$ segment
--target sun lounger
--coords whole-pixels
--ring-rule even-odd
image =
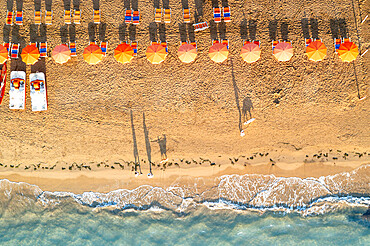
[[[47,10],[45,14],[45,24],[47,25],[51,25],[52,23],[53,11],[51,10]]]
[[[272,52],[278,43],[279,44],[280,41],[272,41]]]
[[[138,25],[140,21],[140,14],[139,10],[134,10],[133,13],[133,23],[134,25]]]
[[[223,7],[223,14],[224,22],[230,22],[231,20],[231,18],[230,7],[226,6],[228,7]]]
[[[41,10],[36,10],[34,16],[34,24],[40,25],[41,23]]]
[[[39,50],[40,54],[40,57],[47,57],[47,42],[40,42]]]
[[[227,39],[223,39],[221,43],[225,45],[227,48],[228,50],[229,48],[229,40]]]
[[[342,40],[342,44],[343,43],[351,42],[351,39],[349,38],[343,38]]]
[[[11,11],[7,11],[6,21],[6,25],[13,25],[13,12]]]
[[[183,15],[184,23],[190,23],[190,9],[183,9]]]
[[[9,55],[9,51],[10,49],[11,43],[3,43],[3,45],[7,50]]]
[[[36,72],[38,73],[31,73],[29,78],[30,80],[30,93],[31,101],[32,111],[43,111],[47,110],[47,92],[45,78],[45,74],[41,72]]]
[[[162,9],[161,8],[157,8],[156,10],[155,8],[155,22],[161,22],[162,13]]]
[[[9,108],[12,109],[21,109],[21,110],[25,109],[26,88],[26,73],[23,71],[12,71],[10,75],[10,80],[9,101]]]
[[[336,53],[339,48],[342,42],[342,40],[338,38],[336,38],[338,39],[334,38],[334,45],[335,51]]]
[[[204,30],[208,28],[209,28],[208,23],[206,22],[203,22],[199,23],[193,24],[194,28],[194,32],[196,32]]]
[[[181,40],[180,45],[184,45],[189,43],[186,41],[182,42]]]
[[[221,22],[221,9],[219,7],[215,7],[214,9],[213,7],[213,14],[215,23],[217,23]]]
[[[33,46],[37,47],[37,42],[30,42],[30,45]]]
[[[167,43],[166,41],[162,42],[159,44],[164,47],[166,50],[166,52],[168,52]]]
[[[23,11],[17,11],[16,13],[15,22],[17,25],[23,25]]]
[[[14,59],[18,59],[19,57],[19,44],[17,44],[13,43],[11,49],[11,58]]]
[[[194,42],[190,42],[191,46],[192,44],[197,50],[197,44],[195,40]]]
[[[259,46],[260,48],[260,41],[258,40],[253,40],[253,43]]]
[[[213,39],[212,42],[212,44],[220,43],[219,39]]]
[[[76,42],[70,42],[69,44],[69,48],[71,52],[71,57],[73,57],[77,56],[76,51]]]
[[[74,24],[81,24],[81,13],[80,9],[75,9],[74,11],[73,20]]]
[[[125,23],[131,23],[132,21],[132,12],[134,12],[130,9],[125,9],[125,17],[124,19]]]
[[[309,39],[305,39],[305,46],[307,47],[312,41],[312,40],[310,37]]]
[[[95,25],[96,24],[100,24],[101,15],[100,10],[99,8],[98,10],[94,10],[93,13],[93,17]]]
[[[0,106],[2,102],[2,101],[4,97],[6,85],[7,71],[7,67],[6,63],[4,63],[1,70],[0,77]]]
[[[171,9],[164,9],[164,22],[166,23],[170,23],[171,19]]]
[[[108,42],[101,42],[100,45],[100,47],[104,55],[105,56],[106,56],[108,44]]]
[[[138,48],[138,42],[136,41],[131,41],[131,46],[134,52],[134,56],[137,56]]]
[[[71,24],[71,11],[69,10],[64,10],[64,23],[67,24]]]
[[[96,45],[96,42],[94,41],[92,41],[88,44],[91,45]]]

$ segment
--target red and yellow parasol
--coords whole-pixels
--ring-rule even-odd
[[[337,51],[339,56],[343,62],[350,62],[354,60],[355,60],[359,53],[358,48],[356,44],[352,42],[346,42],[342,43]]]
[[[308,57],[308,59],[316,62],[317,61],[322,61],[326,55],[327,53],[327,49],[324,43],[323,44],[320,40],[316,40],[316,41],[310,43],[306,48],[306,54]]]
[[[4,64],[7,60],[9,58],[8,53],[9,53],[7,49],[8,48],[6,48],[2,45],[0,45],[0,64]]]
[[[226,45],[220,43],[216,43],[212,45],[209,50],[209,56],[211,60],[217,63],[221,63],[227,59],[228,57],[229,52]]]
[[[164,61],[167,55],[167,53],[166,49],[162,45],[156,44],[151,44],[147,49],[146,54],[148,61],[149,61],[153,64],[159,64]]]
[[[118,45],[114,52],[114,56],[117,61],[123,64],[128,63],[132,60],[134,56],[134,52],[131,46],[125,43],[123,43]]]
[[[257,61],[260,57],[261,51],[258,45],[253,43],[248,43],[244,45],[241,50],[241,56],[245,62],[246,61],[248,63],[252,63]]]
[[[99,63],[103,58],[103,53],[101,49],[98,45],[92,44],[90,44],[90,45],[86,47],[83,53],[83,57],[85,61],[91,65],[94,65]]]
[[[196,48],[192,45],[188,44],[184,44],[180,46],[178,50],[178,56],[181,61],[185,63],[189,63],[193,62],[196,58],[197,56],[197,52]]]
[[[70,57],[71,52],[68,46],[64,44],[60,44],[55,47],[52,52],[52,57],[54,60],[56,62],[60,64],[66,63],[69,59],[70,61],[71,55]]]
[[[21,55],[22,61],[26,63],[27,65],[31,65],[35,64],[38,60],[40,56],[40,54],[38,48],[34,45],[27,45],[22,51]]]
[[[289,61],[293,55],[293,49],[292,45],[288,42],[279,42],[275,47],[273,51],[273,53],[275,57],[278,61]]]

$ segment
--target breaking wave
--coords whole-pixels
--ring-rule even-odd
[[[262,212],[275,211],[286,213],[296,212],[305,216],[323,214],[351,207],[370,207],[369,184],[370,163],[360,167],[353,171],[317,178],[276,177],[272,175],[247,174],[243,175],[226,175],[216,178],[213,185],[206,184],[201,178],[194,178],[184,177],[177,180],[170,187],[166,188],[143,185],[131,190],[121,189],[106,193],[90,192],[85,192],[81,194],[76,194],[69,192],[51,192],[41,190],[38,186],[20,182],[21,183],[12,182],[5,179],[0,181],[0,211],[2,215],[17,213],[23,210],[31,208],[40,210],[67,206],[71,204],[93,209],[122,210],[132,209],[137,210],[169,210],[179,213],[186,213],[199,207],[206,207],[213,210],[218,209],[231,209],[239,211],[249,210]]]

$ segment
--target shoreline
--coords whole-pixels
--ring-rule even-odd
[[[73,163],[71,169],[67,167],[66,163],[60,163],[54,164],[53,170],[45,169],[48,165],[41,163],[39,167],[35,170],[31,169],[24,170],[25,165],[23,164],[16,169],[2,166],[0,170],[0,179],[7,179],[14,182],[23,182],[35,185],[46,191],[61,191],[77,193],[81,193],[90,191],[97,192],[107,192],[119,189],[134,189],[142,185],[159,186],[163,188],[168,187],[175,183],[180,183],[184,185],[196,179],[203,181],[205,186],[212,186],[217,178],[223,175],[230,175],[234,174],[239,175],[249,174],[264,175],[273,175],[276,177],[291,177],[306,178],[311,177],[316,178],[351,171],[359,167],[370,163],[370,157],[366,151],[363,157],[355,159],[354,153],[348,151],[348,158],[345,160],[326,160],[316,157],[303,159],[299,161],[296,157],[298,151],[294,151],[287,155],[274,155],[273,153],[268,156],[256,158],[252,161],[247,157],[239,157],[237,162],[235,158],[220,158],[213,163],[204,158],[200,158],[200,162],[196,159],[184,159],[182,163],[177,159],[172,159],[164,164],[160,167],[157,166],[153,167],[154,178],[148,178],[149,169],[147,164],[142,163],[142,175],[135,177],[133,170],[133,162],[115,162],[109,164],[95,163],[85,164],[85,168],[78,164]],[[317,155],[311,153],[309,157]],[[280,161],[271,161],[271,159],[275,159]],[[88,170],[86,166],[92,167]],[[324,155],[327,153],[320,152]]]

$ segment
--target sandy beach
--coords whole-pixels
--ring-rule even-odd
[[[370,144],[369,91],[368,87],[369,53],[349,64],[341,62],[333,47],[333,36],[336,29],[341,35],[347,33],[363,52],[370,47],[369,20],[360,25],[359,13],[364,18],[369,11],[369,1],[360,1],[360,8],[355,4],[357,20],[353,15],[352,1],[346,0],[339,5],[332,1],[262,1],[255,3],[238,0],[228,0],[232,13],[232,22],[220,25],[212,24],[210,29],[194,34],[198,47],[198,57],[193,64],[183,64],[177,57],[177,50],[181,41],[182,1],[169,1],[173,16],[170,24],[158,25],[154,23],[154,1],[138,1],[141,23],[135,28],[123,24],[124,1],[99,0],[103,24],[92,26],[93,1],[81,1],[82,23],[75,26],[75,31],[63,21],[64,1],[52,1],[53,24],[45,28],[33,25],[34,0],[23,0],[24,25],[8,27],[1,21],[0,31],[4,41],[20,42],[23,48],[33,39],[40,41],[46,37],[50,53],[53,47],[75,36],[78,56],[64,65],[57,65],[50,56],[29,67],[17,59],[7,63],[10,70],[26,70],[28,77],[31,71],[45,71],[49,105],[47,112],[37,113],[31,111],[28,84],[27,88],[26,111],[13,111],[9,109],[9,82],[7,86],[5,98],[0,106],[0,178],[36,184],[44,190],[81,192],[86,191],[106,192],[117,188],[134,188],[142,184],[169,185],[182,176],[201,177],[211,182],[215,177],[225,174],[242,174],[246,173],[273,174],[277,176],[318,177],[352,170],[363,164],[369,163]],[[328,48],[327,57],[320,63],[309,62],[305,56],[304,35],[301,23],[305,21],[317,20],[318,34]],[[108,41],[108,54],[99,65],[87,65],[81,54],[93,36],[97,42],[104,39]],[[112,55],[121,38],[138,40],[138,56],[125,66],[117,62]],[[146,60],[145,51],[153,38],[167,40],[169,55],[161,65],[152,65]],[[294,48],[294,57],[288,62],[279,62],[271,55],[271,40],[276,30],[276,40],[288,37]],[[215,36],[230,39],[230,52],[228,60],[221,64],[213,63],[208,56],[208,50]],[[261,41],[262,57],[254,64],[246,64],[239,55],[244,39],[254,37]],[[188,1],[190,9],[200,13],[199,21],[212,21],[212,1]],[[133,170],[136,152],[143,175],[135,178]],[[154,179],[147,179],[149,158],[153,164]],[[5,20],[7,5],[0,4],[0,15]],[[247,126],[242,124],[250,118],[257,119]],[[245,130],[246,136],[240,137],[240,127]],[[164,153],[169,161],[160,163]],[[255,23],[255,35],[249,22]]]

